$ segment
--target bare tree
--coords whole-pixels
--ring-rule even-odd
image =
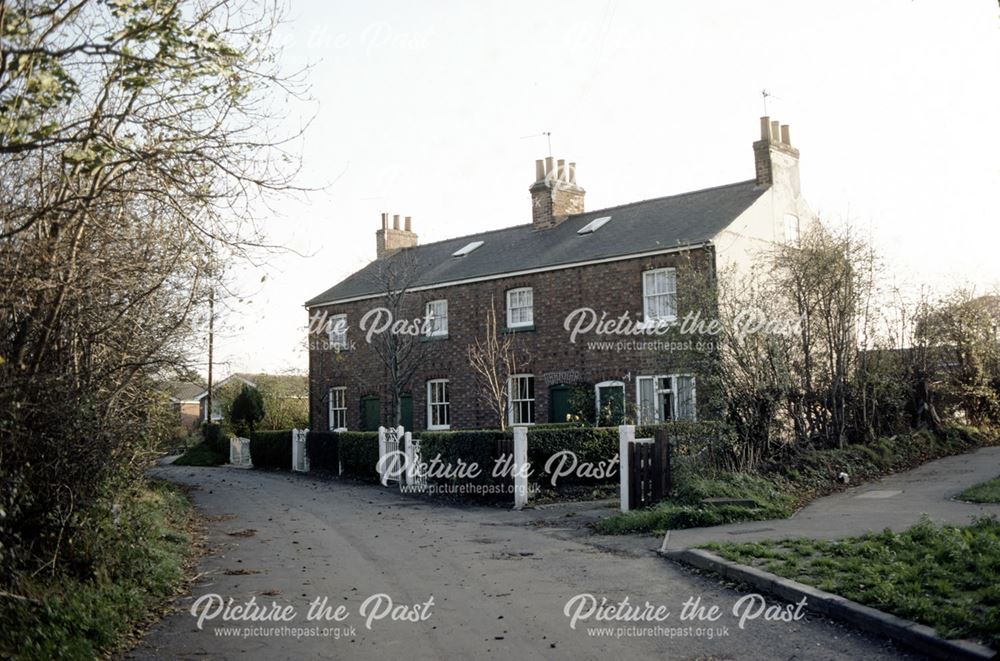
[[[62,562],[66,553],[84,553],[83,546],[70,544],[76,530],[99,518],[107,501],[127,496],[145,459],[156,383],[161,376],[189,364],[210,289],[223,275],[207,268],[212,254],[223,264],[267,247],[263,230],[256,222],[255,205],[290,186],[298,167],[284,140],[270,135],[278,116],[274,99],[297,95],[297,83],[279,75],[270,36],[279,16],[266,3],[120,0],[43,3],[14,0],[0,3],[0,363],[0,510],[0,583],[7,584],[18,569],[58,571],[61,566],[88,567],[91,557]]]
[[[476,377],[481,393],[501,430],[506,429],[507,419],[510,375],[518,373],[518,364],[514,346],[514,334],[503,334],[499,327],[494,297],[491,295],[490,304],[485,314],[482,336],[476,338],[475,343],[468,346],[468,361]]]
[[[767,256],[777,293],[800,319],[798,347],[792,356],[791,371],[796,380],[788,401],[789,413],[799,439],[824,439],[842,448],[847,441],[849,420],[848,404],[860,348],[860,332],[866,323],[864,314],[869,308],[874,289],[875,255],[868,244],[860,240],[848,230],[833,232],[817,223],[803,234],[799,243],[779,246]]]
[[[414,374],[426,357],[426,345],[422,340],[425,332],[424,321],[411,303],[413,296],[411,289],[418,273],[419,263],[411,251],[405,249],[376,263],[374,278],[381,292],[380,303],[381,312],[389,322],[388,328],[372,336],[371,346],[386,371],[391,400],[392,426],[402,425],[402,397],[409,387]]]

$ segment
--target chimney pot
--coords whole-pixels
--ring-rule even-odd
[[[576,179],[576,163],[547,156],[544,160],[536,161],[536,174],[543,173],[529,189],[532,197],[532,221],[535,229],[542,230],[557,226],[568,217],[584,212],[584,190],[578,186]]]
[[[378,260],[404,249],[418,246],[418,236],[412,232],[412,220],[410,216],[405,216],[405,231],[400,231],[400,214],[393,215],[393,226],[391,232],[388,224],[390,213],[382,212],[381,217],[382,228],[376,232],[376,256]]]
[[[761,186],[777,185],[785,187],[795,196],[800,195],[799,172],[799,152],[791,145],[789,124],[782,125],[766,116],[761,118],[761,139],[753,143],[756,173],[756,183]]]
[[[544,179],[545,173],[544,162],[541,158],[535,161],[535,173],[536,171],[535,180],[540,181]]]

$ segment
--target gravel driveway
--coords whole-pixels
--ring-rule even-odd
[[[658,558],[642,542],[608,550],[581,533],[537,524],[542,511],[512,512],[500,509],[450,506],[402,495],[391,489],[305,476],[226,468],[166,467],[155,468],[153,475],[193,487],[192,499],[205,516],[209,552],[199,564],[202,575],[192,594],[178,600],[175,610],[155,626],[126,658],[137,659],[560,659],[880,659],[919,658],[845,626],[809,615],[791,622],[748,620],[742,630],[731,610],[744,593]],[[564,610],[569,600],[583,593],[617,604],[627,596],[631,606],[663,606],[670,614],[663,620],[599,622],[586,617],[590,598],[580,596],[569,611],[581,613],[574,630]],[[231,598],[236,606],[254,598],[256,604],[294,609],[294,620],[247,621],[209,616]],[[683,604],[699,597],[701,607],[717,606],[722,614],[716,621],[679,620]],[[307,620],[310,604],[325,598],[323,614],[336,619]],[[190,611],[198,598],[202,629]]]

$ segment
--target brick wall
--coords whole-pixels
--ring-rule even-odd
[[[451,428],[495,427],[494,415],[483,398],[468,362],[468,347],[484,334],[485,313],[492,300],[500,327],[506,326],[506,290],[521,287],[533,287],[534,328],[513,334],[523,372],[535,375],[535,422],[549,422],[549,384],[570,381],[574,374],[579,382],[596,383],[607,380],[625,381],[626,403],[635,404],[635,376],[673,373],[678,358],[668,352],[612,351],[587,350],[586,341],[598,339],[593,333],[571,342],[563,324],[568,312],[586,306],[615,318],[627,311],[632,320],[642,320],[642,271],[665,267],[677,267],[679,280],[684,269],[711,269],[713,258],[709,250],[701,249],[688,253],[675,253],[578,267],[411,293],[408,319],[422,316],[427,300],[448,299],[449,337],[422,341],[423,359],[408,388],[413,398],[413,428],[418,431],[426,426],[426,380],[446,377],[450,382]],[[378,299],[372,299],[313,309],[310,313],[347,314],[349,350],[337,352],[321,346],[310,349],[310,410],[312,429],[326,429],[328,422],[328,388],[346,386],[347,425],[351,430],[359,427],[362,396],[379,395],[383,425],[391,420],[391,400],[386,369],[371,345],[367,344],[358,326],[363,314],[380,305]],[[322,343],[326,335],[314,339]]]

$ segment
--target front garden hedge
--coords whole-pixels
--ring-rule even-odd
[[[267,431],[251,432],[250,437],[250,451],[252,466],[257,469],[282,470],[292,470],[292,430],[282,430],[280,431]]]
[[[339,469],[339,432],[329,431],[309,431],[307,435],[307,455],[309,459],[310,470],[322,470],[337,473]]]
[[[343,469],[343,475],[369,481],[378,481],[379,477],[376,468],[379,459],[378,448],[378,432],[359,432],[345,431],[343,432],[334,432],[337,437],[337,450],[340,463]]]
[[[446,467],[457,469],[463,465],[477,464],[481,473],[474,478],[431,478],[430,481],[438,483],[490,485],[513,483],[513,479],[508,474],[496,477],[492,475],[496,461],[501,457],[500,441],[513,439],[512,431],[490,430],[422,432],[420,436],[420,450],[422,463],[429,463],[436,458]]]

